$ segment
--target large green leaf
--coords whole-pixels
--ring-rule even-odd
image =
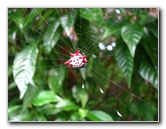
[[[93,121],[113,121],[113,118],[108,114],[102,111],[98,110],[93,110],[95,111],[90,111],[86,114],[87,118],[88,118]]]
[[[58,95],[54,94],[54,92],[53,91],[45,90],[46,91],[41,91],[33,100],[32,104],[35,106],[41,106],[52,102],[56,102],[61,101],[61,99]]]
[[[17,55],[14,60],[13,73],[15,82],[17,85],[20,92],[20,99],[22,99],[27,90],[28,83],[29,84],[35,85],[34,84],[32,79],[35,73],[35,69],[36,61],[38,55],[38,51],[39,52],[37,47],[29,45],[30,46],[28,46],[19,53]]]
[[[134,62],[132,57],[127,47],[124,43],[120,43],[118,44],[117,45],[115,51],[115,58],[118,64],[118,65],[121,69],[126,79],[127,83],[130,88],[131,84],[131,79],[133,70]]]
[[[60,37],[58,28],[60,24],[58,21],[54,21],[54,23],[50,24],[49,25],[47,28],[47,29],[44,35],[44,43],[43,44],[48,53],[49,53],[56,44],[59,38]]]
[[[148,59],[143,58],[140,64],[139,70],[139,74],[146,80],[150,82],[157,90],[158,88],[158,73],[156,69],[155,68],[152,63],[149,62],[151,61],[146,60]]]
[[[69,13],[64,15],[60,17],[60,22],[62,26],[62,27],[66,33],[68,37],[69,36],[70,36],[72,32],[71,30],[74,25],[76,18],[77,15],[76,12],[72,12],[70,8],[70,10]]]
[[[121,31],[121,35],[123,39],[127,45],[129,49],[132,56],[133,57],[134,57],[137,44],[138,44],[142,37],[143,33],[143,27],[140,25],[136,23],[135,24],[123,26],[122,30]]]

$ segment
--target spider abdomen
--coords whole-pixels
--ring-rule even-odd
[[[80,53],[79,52],[77,49],[75,53],[76,54],[70,53],[70,57],[71,57],[69,60],[64,63],[64,64],[68,64],[68,67],[79,68],[84,67],[82,66],[86,65],[87,61],[88,62],[85,55],[83,55]]]

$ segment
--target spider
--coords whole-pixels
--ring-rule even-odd
[[[86,58],[86,56],[78,52],[80,51],[76,50],[77,51],[73,54],[74,53],[70,53],[70,59],[63,64],[67,64],[69,68],[70,67],[77,68],[81,68],[85,66],[86,66],[86,65],[88,61]]]

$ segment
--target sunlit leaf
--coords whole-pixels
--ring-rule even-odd
[[[54,92],[53,91],[45,90],[43,91],[41,91],[33,100],[32,104],[35,106],[40,106],[53,102],[57,102],[61,101],[61,99],[58,95],[54,94]]]
[[[93,110],[95,111],[89,111],[87,114],[87,118],[88,118],[93,121],[113,121],[113,118],[108,114],[102,111],[98,110]]]
[[[79,107],[73,102],[67,99],[65,99],[61,100],[61,101],[57,103],[56,108],[57,108],[67,111],[73,110],[77,110]]]
[[[32,46],[28,46],[19,53],[17,55],[14,60],[13,71],[14,78],[15,82],[17,85],[19,89],[20,93],[20,99],[22,99],[27,90],[28,83],[29,84],[35,85],[34,84],[34,83],[32,79],[35,73],[35,69],[36,61],[38,55],[38,51],[39,52],[37,47]]]
[[[78,111],[80,116],[82,117],[80,118],[84,118],[88,112],[88,110],[86,109],[79,109]]]
[[[129,49],[132,56],[133,57],[134,57],[137,44],[139,43],[142,37],[143,33],[143,27],[141,25],[134,23],[136,24],[126,25],[128,26],[123,26],[123,27],[121,31],[121,35],[123,39],[127,45]]]

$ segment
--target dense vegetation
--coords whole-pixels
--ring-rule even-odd
[[[54,9],[38,8],[34,9],[28,8],[21,9],[17,8],[9,8],[8,11],[8,120],[11,121],[158,121],[158,44],[158,10],[151,8],[132,8],[128,9],[118,8],[72,8]],[[62,64],[70,58],[69,52],[74,53],[76,49],[87,56],[88,61],[87,65],[83,68],[78,69],[70,68]]]

